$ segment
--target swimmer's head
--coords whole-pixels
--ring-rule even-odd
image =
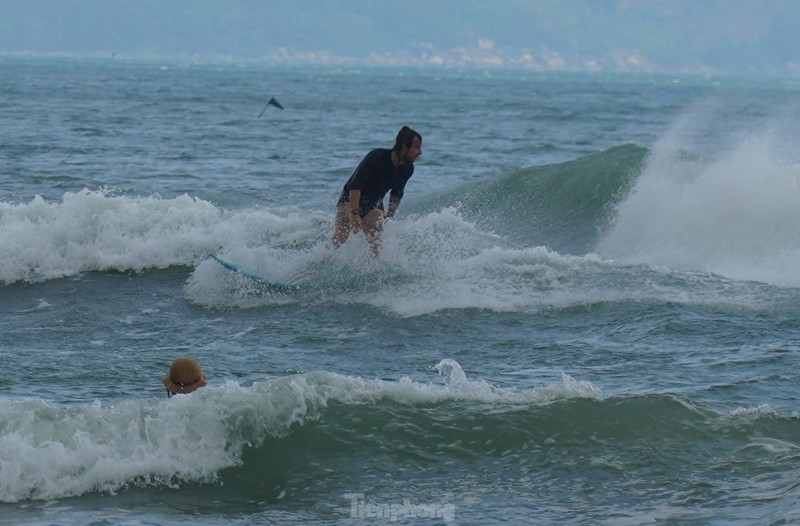
[[[169,393],[176,394],[188,394],[206,385],[206,377],[197,361],[191,358],[177,358],[170,367],[169,375],[163,379],[163,383]]]

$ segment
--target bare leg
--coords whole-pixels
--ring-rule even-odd
[[[374,256],[380,252],[381,246],[381,237],[384,221],[384,213],[381,209],[377,208],[371,211],[362,219],[362,223],[365,236],[371,247]]]
[[[334,222],[334,232],[331,241],[334,247],[338,247],[348,239],[351,230],[350,219],[348,213],[349,208],[346,206],[337,208],[337,210]]]

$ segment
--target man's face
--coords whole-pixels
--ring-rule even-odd
[[[409,163],[413,163],[416,159],[422,155],[421,141],[417,136],[413,141],[411,145],[407,147],[403,147],[401,156],[404,162]]]

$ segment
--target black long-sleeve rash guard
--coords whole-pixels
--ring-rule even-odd
[[[361,202],[381,202],[387,192],[391,191],[391,196],[398,199],[402,198],[407,181],[413,175],[414,169],[413,163],[407,163],[395,168],[392,162],[391,154],[392,150],[383,148],[378,148],[369,152],[359,164],[344,186],[339,202],[349,200],[349,191],[354,190],[361,190]]]

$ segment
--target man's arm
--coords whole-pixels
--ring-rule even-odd
[[[401,197],[393,195],[389,198],[388,209],[386,214],[386,218],[393,217],[401,201]]]

